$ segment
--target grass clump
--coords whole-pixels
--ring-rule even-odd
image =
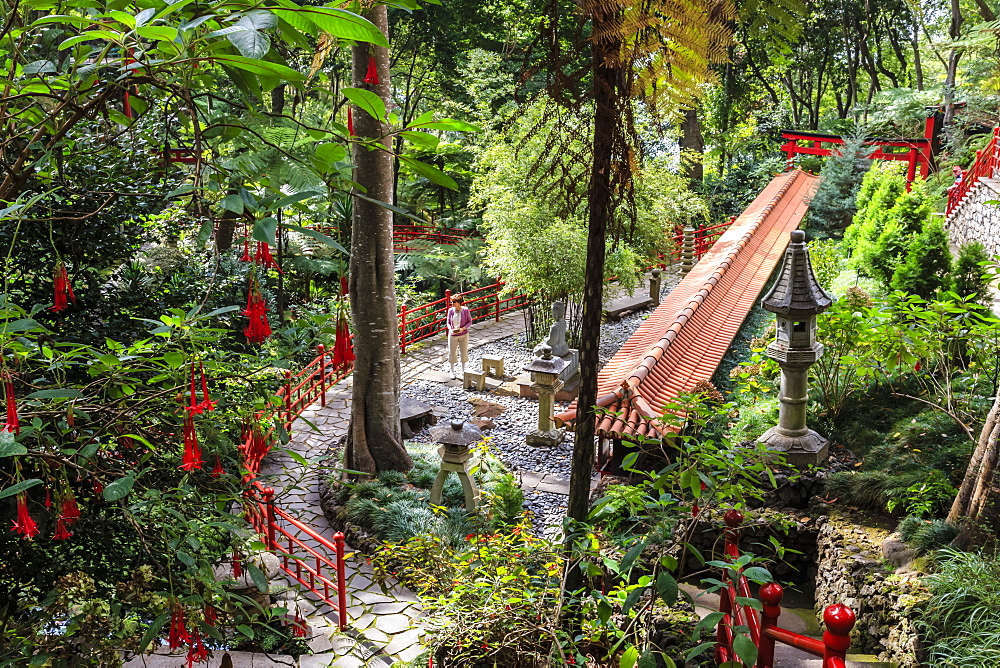
[[[946,549],[940,555],[938,572],[928,577],[925,581],[932,595],[918,624],[928,645],[929,665],[944,667],[967,668],[1000,666],[1000,555],[994,553],[968,552]]]
[[[927,520],[911,515],[903,519],[896,529],[903,541],[907,542],[914,550],[917,556],[923,556],[945,547],[956,537],[958,532],[957,528],[940,519],[932,520]]]

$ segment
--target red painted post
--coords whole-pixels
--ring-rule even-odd
[[[447,314],[449,309],[451,305],[451,299],[452,293],[450,289],[445,289],[445,331],[447,331]]]
[[[907,193],[911,190],[911,186],[916,177],[917,155],[917,149],[915,146],[910,148],[907,159],[908,165],[905,189]]]
[[[325,347],[323,344],[319,344],[317,348],[319,355],[320,390],[320,400],[322,408],[326,406],[325,393],[326,395],[326,372],[325,351]]]
[[[269,487],[263,490],[263,502],[265,506],[265,536],[266,544],[269,549],[274,549],[277,544],[275,538],[275,533],[276,521],[274,509],[274,490]]]
[[[495,321],[498,322],[500,321],[500,308],[501,304],[500,295],[500,287],[498,287],[495,296],[496,300],[495,305]]]
[[[856,616],[851,608],[841,603],[837,603],[826,607],[823,617],[827,627],[823,635],[824,650],[823,661],[823,668],[831,668],[832,664],[830,660],[836,657],[846,661],[846,655],[851,643],[849,634],[856,622]]]
[[[337,581],[338,603],[338,613],[340,629],[343,631],[347,625],[347,603],[346,580],[344,552],[345,552],[345,538],[343,532],[336,532],[333,536],[334,543],[336,548]]]
[[[762,586],[759,591],[759,597],[763,604],[761,619],[761,635],[758,654],[757,668],[772,668],[774,660],[775,641],[765,633],[766,629],[777,626],[777,621],[781,611],[780,605],[783,595],[783,589],[779,584],[772,582]]]
[[[405,301],[401,303],[400,322],[400,343],[401,353],[405,354],[407,330],[406,329],[407,325],[406,320],[407,310]]]
[[[739,528],[742,524],[744,520],[744,516],[737,510],[731,509],[725,513],[724,518],[726,528],[724,532],[725,544],[725,551],[726,555],[735,559],[739,557]]]
[[[292,374],[291,370],[284,370],[285,382],[285,401],[286,423],[286,430],[289,434],[291,433],[292,417],[292,401],[291,397],[292,391],[292,382],[291,378]]]

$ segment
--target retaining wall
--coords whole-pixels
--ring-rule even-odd
[[[947,218],[946,223],[951,243],[958,248],[972,241],[980,241],[991,256],[1000,254],[1000,205],[987,204],[987,202],[1000,200],[1000,179],[981,179],[973,188],[953,214]]]

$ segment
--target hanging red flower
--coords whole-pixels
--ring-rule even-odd
[[[54,312],[59,312],[68,308],[67,296],[75,304],[76,298],[64,264],[61,260],[56,263],[54,274],[54,306],[50,309]]]
[[[275,269],[280,273],[284,273],[283,272],[272,254],[268,243],[258,242],[255,257],[254,259],[255,263],[269,269]]]
[[[200,633],[198,631],[194,631],[189,641],[189,649],[187,655],[187,664],[188,668],[193,668],[194,663],[201,663],[207,660],[208,656],[208,650],[204,647]]]
[[[12,376],[6,370],[3,374],[4,397],[6,408],[6,421],[3,430],[10,433],[19,434],[20,430],[19,418],[17,411],[16,399]]]
[[[218,403],[211,400],[207,384],[207,379],[204,370],[203,364],[199,361],[200,379],[202,394],[202,399],[199,405],[204,411],[213,411]]]
[[[345,313],[341,312],[339,316],[336,329],[334,349],[332,359],[332,363],[335,369],[340,370],[347,370],[355,359],[348,320]]]
[[[250,253],[250,244],[248,239],[244,243],[244,247],[243,254],[240,258],[240,261],[248,263],[253,262]]]
[[[297,612],[292,624],[293,632],[295,637],[303,638],[308,637],[310,628],[306,620]]]
[[[345,297],[348,293],[348,276],[340,276],[340,295]]]
[[[215,464],[210,474],[213,477],[217,478],[226,473],[222,465],[221,460],[217,453],[215,459]]]
[[[914,366],[914,371],[916,372],[920,372],[922,367],[921,362],[918,360]]]
[[[93,492],[96,497],[102,497],[104,486],[98,478],[94,477],[92,481],[92,486]]]
[[[55,540],[63,540],[71,538],[73,534],[72,532],[68,531],[66,521],[61,517],[56,520],[56,527],[55,532],[52,537]]]
[[[234,551],[232,555],[232,573],[234,578],[238,579],[243,576],[243,571],[241,561],[241,556],[238,551]]]
[[[260,344],[271,335],[271,328],[268,321],[266,304],[257,284],[254,280],[248,293],[247,308],[243,313],[248,317],[249,321],[243,332],[249,342]]]
[[[369,57],[366,75],[363,81],[367,84],[377,85],[380,84],[377,68],[376,58],[371,54]]]
[[[178,605],[171,613],[170,625],[168,635],[168,645],[170,649],[176,649],[181,647],[189,642],[191,638],[185,624],[185,617],[184,610]]]
[[[214,628],[216,625],[218,617],[217,612],[211,604],[207,604],[204,609],[204,613],[205,623]]]
[[[38,526],[31,516],[28,509],[27,502],[27,494],[23,492],[17,495],[17,518],[13,523],[13,531],[24,536],[25,539],[31,539],[36,536],[39,532]]]
[[[46,495],[44,504],[46,508],[51,508],[52,505],[51,490],[47,485],[46,487]]]
[[[194,422],[193,414],[189,413],[185,419],[183,428],[184,440],[184,451],[180,468],[188,471],[202,468],[203,462]]]
[[[63,520],[68,527],[80,518],[80,511],[76,499],[68,487],[61,501],[60,514],[59,519]]]
[[[189,402],[185,409],[190,416],[202,413],[204,409],[203,407],[197,398],[195,374],[195,364],[193,358],[190,365],[189,388]]]
[[[349,136],[355,136],[353,117],[353,112],[352,107],[348,106],[347,113],[347,124],[348,132]]]

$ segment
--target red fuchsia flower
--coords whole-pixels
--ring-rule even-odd
[[[54,274],[54,306],[50,309],[54,312],[59,312],[68,308],[67,296],[75,304],[76,298],[64,264],[61,260],[56,263]]]
[[[377,64],[374,56],[370,55],[369,57],[366,75],[363,81],[367,84],[378,85],[380,82],[377,70]]]
[[[309,636],[309,626],[306,620],[298,613],[296,613],[292,626],[295,637],[304,638]]]
[[[348,132],[349,136],[355,136],[353,117],[353,112],[352,107],[348,106],[347,113],[347,124]]]
[[[218,617],[217,612],[214,607],[210,604],[206,604],[204,609],[204,613],[205,623],[214,628],[216,626]]]
[[[95,477],[92,481],[93,494],[97,497],[101,497],[104,489],[103,485],[99,479]]]
[[[184,438],[184,451],[182,459],[182,463],[179,468],[188,471],[202,468],[203,461],[195,427],[193,415],[189,413],[185,419],[183,428]]]
[[[51,508],[52,505],[51,490],[47,485],[46,487],[46,495],[44,504],[46,508]]]
[[[258,242],[257,247],[257,251],[255,255],[255,263],[269,269],[275,269],[280,273],[284,273],[283,272],[272,254],[268,243]]]
[[[6,421],[3,430],[11,433],[20,434],[20,426],[12,377],[9,372],[5,371],[2,376],[4,388],[4,397],[6,408]]]
[[[185,614],[183,608],[178,605],[172,610],[168,635],[168,645],[170,649],[177,649],[189,643],[191,638],[185,624]]]
[[[199,631],[194,631],[189,642],[189,649],[187,655],[187,664],[188,668],[192,668],[195,663],[201,663],[207,660],[208,656],[208,651],[204,646]]]
[[[17,495],[17,518],[13,523],[13,531],[21,535],[26,539],[31,539],[36,536],[39,532],[38,526],[29,513],[27,502],[27,494],[23,492]]]
[[[59,519],[63,521],[66,526],[70,526],[80,519],[80,511],[76,499],[70,490],[67,490],[62,498]]]
[[[71,538],[74,534],[68,530],[66,520],[61,517],[56,520],[56,527],[55,532],[52,537],[55,540],[63,540]]]
[[[250,243],[248,238],[244,243],[244,247],[242,256],[240,257],[240,261],[244,262],[249,263],[253,261],[250,254]]]
[[[254,279],[248,294],[247,307],[243,313],[247,316],[249,321],[243,332],[250,343],[260,344],[272,334],[267,315],[267,307],[264,299],[255,280]]]
[[[336,329],[334,349],[332,357],[332,363],[335,369],[340,370],[347,370],[355,360],[348,321],[345,314],[341,313],[339,317]]]
[[[201,386],[202,392],[202,400],[199,405],[204,411],[213,411],[218,403],[212,400],[211,399],[207,384],[207,379],[204,370],[203,364],[199,362]]]
[[[221,460],[217,453],[215,459],[215,464],[210,474],[213,477],[217,478],[226,473],[222,465]]]
[[[919,373],[922,367],[921,362],[918,360],[914,366],[914,371]]]
[[[193,415],[202,413],[204,409],[200,402],[198,402],[196,390],[195,371],[195,366],[193,358],[190,367],[189,390],[189,402],[185,409],[189,415]]]
[[[234,551],[232,557],[232,571],[233,577],[237,579],[243,576],[243,572],[241,561],[241,557],[238,551]]]

